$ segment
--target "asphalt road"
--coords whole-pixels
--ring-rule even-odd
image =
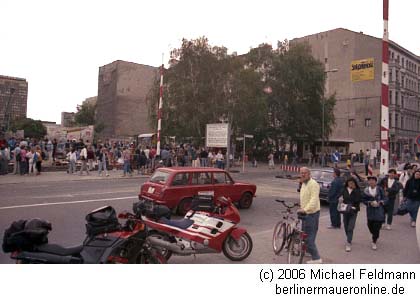
[[[136,201],[140,184],[146,180],[142,178],[122,179],[69,181],[34,183],[8,184],[0,184],[0,232],[2,240],[4,230],[15,220],[37,217],[49,220],[53,225],[53,229],[49,236],[51,242],[69,246],[81,243],[84,239],[85,227],[85,215],[95,208],[106,205],[113,205],[117,211],[131,210],[132,203]],[[364,210],[358,216],[355,233],[352,252],[348,253],[344,251],[345,235],[343,230],[333,230],[325,228],[329,225],[329,217],[327,207],[322,207],[319,232],[317,242],[320,253],[326,263],[420,263],[420,255],[417,245],[415,229],[410,227],[408,217],[396,217],[391,231],[382,230],[378,245],[378,251],[370,250],[370,235],[367,228],[366,216]],[[253,252],[243,263],[286,263],[286,256],[274,256],[271,246],[272,229],[281,215],[281,208],[273,199],[282,198],[298,202],[298,195],[296,191],[296,182],[289,180],[275,178],[273,171],[259,174],[232,174],[235,179],[257,183],[257,195],[251,208],[247,210],[241,210],[241,225],[247,229],[253,240],[254,245]],[[206,254],[202,255],[183,257],[172,257],[168,263],[233,263],[221,254]],[[12,263],[7,254],[0,253],[0,263]]]

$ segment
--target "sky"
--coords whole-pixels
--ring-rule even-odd
[[[116,60],[124,60],[157,67],[168,60],[170,49],[180,47],[182,38],[192,39],[202,36],[207,36],[211,45],[228,47],[229,52],[245,53],[262,43],[270,43],[276,45],[278,40],[291,39],[341,27],[381,38],[383,30],[382,11],[382,0],[307,0],[273,1],[265,0],[243,1],[214,0],[210,1],[166,0],[157,1],[121,0],[117,1],[99,0],[0,0],[0,75],[24,78],[28,81],[28,117],[60,123],[62,111],[72,111],[88,97],[97,96],[98,68]],[[420,56],[419,20],[420,0],[390,0],[389,25],[390,39]]]

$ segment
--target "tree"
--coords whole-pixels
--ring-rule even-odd
[[[78,110],[76,114],[75,115],[75,124],[79,126],[84,126],[95,125],[95,115],[96,105],[93,105],[88,103],[84,103],[79,107],[78,105]]]
[[[12,122],[11,128],[14,133],[18,130],[24,130],[25,139],[26,138],[31,138],[42,139],[47,134],[47,130],[40,120],[34,120],[30,118],[25,118],[17,120],[16,120]]]
[[[286,51],[281,46],[275,50],[272,57],[272,65],[267,74],[267,84],[272,88],[272,92],[269,96],[267,105],[270,113],[269,117],[270,131],[274,138],[283,138],[290,142],[304,141],[311,142],[321,138],[322,108],[324,104],[325,111],[324,113],[325,121],[325,137],[331,133],[334,122],[334,116],[333,111],[335,103],[335,96],[324,99],[325,76],[323,64],[314,58],[311,54],[311,47],[307,44],[297,44],[290,47],[290,51]]]
[[[162,128],[163,135],[168,135],[180,137],[194,137],[201,140],[205,135],[205,126],[209,123],[231,122],[233,133],[246,130],[251,134],[263,119],[265,108],[264,95],[262,91],[262,84],[258,75],[254,70],[245,70],[243,59],[235,55],[228,55],[226,47],[213,47],[209,45],[207,38],[203,37],[195,40],[189,40],[183,39],[181,47],[171,52],[170,67],[165,71],[164,80],[164,100]],[[157,79],[147,98],[149,105],[149,118],[153,128],[156,124],[160,80]]]

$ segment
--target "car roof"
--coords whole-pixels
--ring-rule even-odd
[[[225,170],[217,168],[201,167],[162,167],[157,170],[169,172],[210,172],[208,171],[217,172],[225,172]]]

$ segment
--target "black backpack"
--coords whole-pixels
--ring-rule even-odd
[[[51,223],[47,221],[39,219],[32,219],[28,220],[21,220],[13,222],[10,227],[6,229],[4,234],[2,248],[5,253],[11,252],[19,250],[27,251],[31,251],[34,246],[43,244],[48,243],[48,234],[52,229]]]
[[[111,232],[119,230],[122,226],[119,224],[116,212],[114,208],[110,206],[106,206],[97,209],[88,214],[86,217],[87,224],[86,225],[86,232],[88,236],[92,237],[99,234]]]

